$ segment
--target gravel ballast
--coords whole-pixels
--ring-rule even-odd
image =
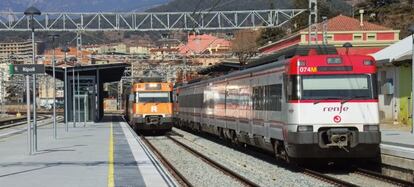
[[[174,138],[187,145],[208,156],[214,160],[237,172],[243,176],[260,185],[261,186],[329,186],[331,185],[298,172],[294,172],[287,169],[243,153],[226,146],[222,145],[184,131],[177,129],[173,130],[178,133],[184,136],[182,137],[174,136]]]
[[[206,163],[201,159],[195,156],[186,150],[165,137],[146,137],[170,163],[188,180],[195,186],[199,186],[206,187],[215,186],[219,187],[226,186],[243,186],[243,184],[238,181]]]

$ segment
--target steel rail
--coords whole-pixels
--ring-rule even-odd
[[[325,182],[338,186],[354,187],[358,187],[358,185],[353,184],[349,182],[341,180],[337,178],[329,176],[324,174],[310,169],[305,168],[301,168],[299,169],[303,171],[301,172],[307,175],[322,181]]]
[[[5,120],[0,122],[0,130],[13,127],[23,125],[25,125],[27,120],[24,116],[23,118],[15,119]],[[40,120],[44,120],[47,119],[47,116],[41,115],[43,116],[38,116],[37,118],[40,122]]]
[[[361,175],[375,179],[392,184],[400,186],[414,186],[414,182],[412,182],[396,178],[385,175],[384,174],[368,170],[367,169],[357,168],[355,172],[357,174]]]
[[[161,162],[170,172],[178,181],[181,185],[189,187],[193,187],[194,185],[189,182],[187,178],[184,177],[174,166],[174,165],[169,162],[157,149],[152,143],[145,138],[145,136],[140,136],[144,143],[149,147],[151,151],[155,153],[155,154]]]
[[[178,145],[184,148],[191,153],[196,156],[200,158],[210,165],[218,169],[228,175],[234,178],[247,185],[248,186],[257,187],[261,186],[253,182],[247,178],[239,174],[234,171],[215,161],[201,153],[190,147],[170,136],[165,136],[168,138]]]

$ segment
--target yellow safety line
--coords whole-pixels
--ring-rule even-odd
[[[111,122],[110,128],[110,132],[109,149],[109,156],[108,173],[108,187],[114,187],[114,154],[113,137],[113,125]]]

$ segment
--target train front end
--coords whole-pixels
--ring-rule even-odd
[[[132,108],[132,113],[131,123],[133,126],[133,128],[139,131],[170,131],[173,125],[172,116],[172,85],[169,83],[164,83],[153,82],[149,83],[136,83],[133,87],[133,91],[131,95],[133,103]]]
[[[376,66],[375,61],[372,57],[348,55],[341,56],[335,55],[323,55],[321,56],[308,56],[293,58],[288,68],[287,85],[287,116],[288,126],[284,129],[285,149],[290,157],[321,158],[374,158],[378,156],[381,137],[379,129],[378,96],[377,89]]]

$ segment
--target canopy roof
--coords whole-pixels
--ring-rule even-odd
[[[412,36],[410,36],[398,42],[385,48],[372,55],[379,63],[388,63],[399,62],[407,60],[412,59],[412,54],[413,40]]]
[[[94,76],[94,77],[98,76],[98,70],[99,72],[99,79],[105,83],[108,82],[115,82],[120,80],[123,75],[125,68],[129,66],[128,64],[124,63],[113,63],[109,64],[98,64],[92,65],[72,66],[68,66],[65,68],[67,68],[68,75],[71,75],[73,70],[75,73],[79,72],[80,76]],[[60,67],[56,67],[56,78],[63,80],[64,78],[64,69],[65,67],[59,66]],[[47,74],[52,75],[52,67],[50,66],[46,66],[45,68]]]

